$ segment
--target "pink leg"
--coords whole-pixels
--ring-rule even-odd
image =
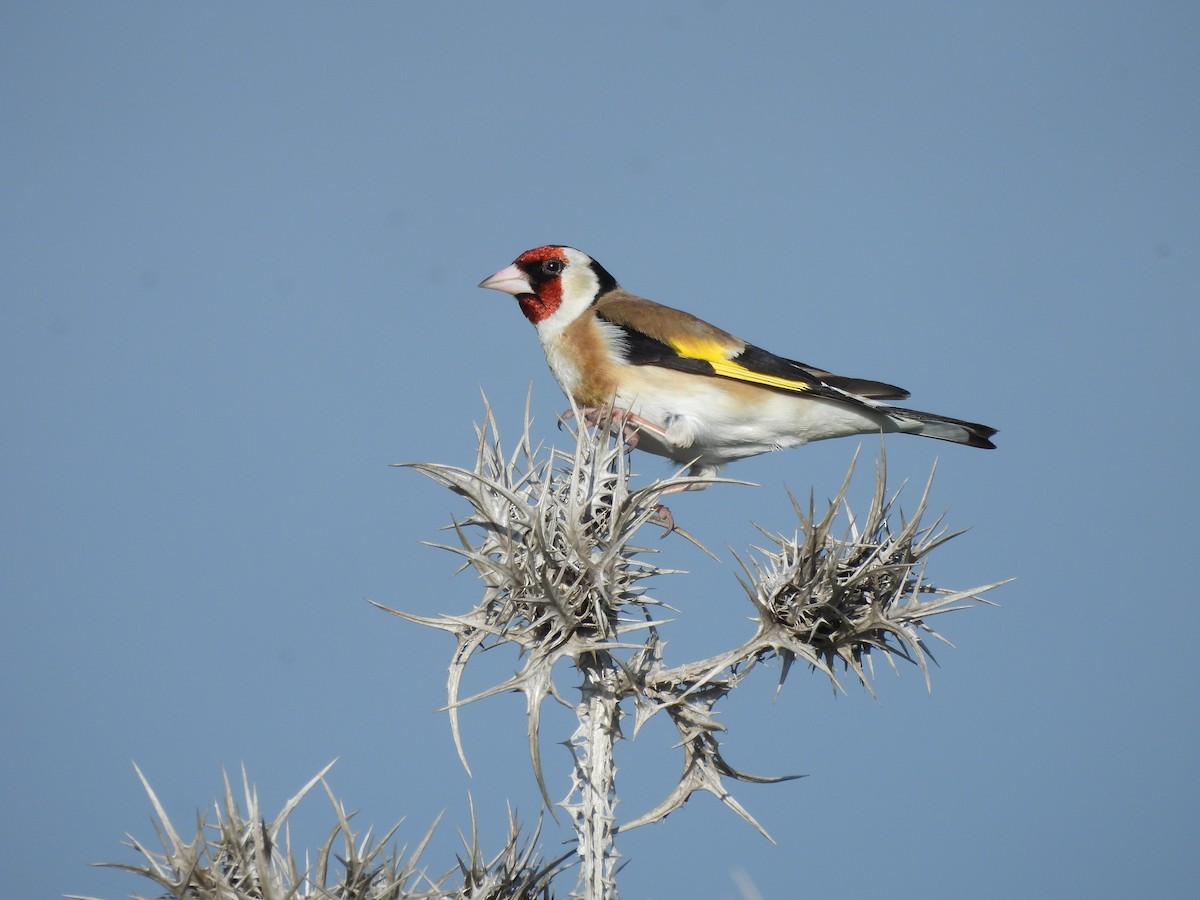
[[[620,428],[623,442],[631,449],[636,448],[638,441],[638,432],[643,430],[651,433],[661,440],[666,438],[665,431],[653,423],[624,409],[616,408],[611,409],[594,407],[581,410],[584,419],[588,425],[595,427],[606,423]],[[574,417],[574,410],[568,410],[560,417],[565,420]]]
[[[632,450],[637,446],[639,431],[647,431],[662,441],[666,441],[666,431],[659,426],[625,409],[592,407],[581,410],[582,417],[589,426],[596,427],[606,424],[620,428],[623,442]],[[668,507],[661,503],[657,503],[653,510],[656,522],[665,528],[664,537],[676,529],[676,525],[673,515]],[[699,490],[705,488],[704,484],[672,486],[664,491],[663,495],[689,490]],[[560,418],[564,421],[574,417],[574,410],[567,410]],[[694,470],[692,474],[700,474]]]

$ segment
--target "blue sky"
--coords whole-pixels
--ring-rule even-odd
[[[335,756],[332,787],[363,824],[392,825],[411,843],[446,809],[429,868],[449,868],[472,792],[486,840],[498,841],[508,801],[532,821],[540,803],[524,750],[521,698],[496,697],[462,715],[473,780],[456,761],[441,702],[450,640],[378,613],[364,597],[427,615],[468,609],[478,587],[448,556],[419,545],[464,508],[454,496],[389,463],[418,459],[469,464],[481,385],[511,434],[531,383],[537,433],[551,440],[563,399],[513,302],[474,285],[530,246],[565,241],[593,254],[630,290],[692,311],[753,342],[831,370],[905,385],[917,407],[999,426],[992,454],[902,436],[887,442],[892,477],[920,483],[939,459],[932,506],[969,531],[935,556],[930,577],[959,588],[1017,576],[987,607],[941,623],[957,649],[941,651],[930,695],[915,670],[881,674],[878,704],[858,689],[836,699],[818,679],[794,672],[778,700],[766,671],[724,706],[729,760],[749,772],[808,774],[785,785],[734,789],[779,843],[774,847],[708,797],[622,839],[624,897],[738,897],[737,869],[766,897],[884,893],[897,897],[1173,896],[1196,886],[1200,733],[1191,656],[1199,619],[1193,582],[1200,203],[1200,9],[1189,3],[392,4],[8,2],[0,13],[3,201],[0,205],[0,590],[2,594],[0,835],[8,896],[120,895],[150,887],[86,864],[130,857],[122,835],[152,839],[148,805],[129,763],[136,760],[182,826],[220,790],[220,769],[245,767],[270,811]],[[667,653],[678,660],[718,650],[750,627],[729,551],[755,542],[754,526],[792,530],[785,487],[821,498],[835,491],[856,443],[844,440],[746,461],[728,471],[762,487],[726,487],[676,499],[673,514],[724,558],[715,566],[678,539],[662,542],[662,562],[694,573],[662,581],[657,595],[682,610]],[[652,728],[620,748],[621,812],[631,819],[657,802],[678,771],[670,734]],[[567,719],[550,712],[545,752],[552,793],[565,792]],[[313,847],[333,821],[319,795],[299,812],[292,840]],[[501,658],[473,675],[479,688],[513,666]],[[661,460],[639,458],[642,478],[666,473]]]

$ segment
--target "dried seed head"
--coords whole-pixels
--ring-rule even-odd
[[[898,658],[917,664],[929,680],[928,660],[933,658],[925,639],[931,637],[949,644],[928,622],[932,616],[986,601],[977,595],[999,585],[984,586],[967,591],[949,591],[930,584],[925,577],[925,559],[932,549],[962,532],[945,533],[939,517],[929,525],[922,524],[932,480],[932,473],[913,515],[907,518],[893,511],[899,494],[887,494],[885,458],[881,457],[876,466],[875,490],[865,519],[856,520],[844,500],[854,466],[822,517],[817,519],[811,497],[806,511],[792,498],[801,526],[793,537],[763,532],[775,546],[741,563],[746,574],[743,584],[758,613],[758,642],[764,650],[781,654],[786,666],[797,657],[826,673],[837,686],[835,665],[838,660],[870,691],[870,655],[874,649],[892,663]],[[839,534],[833,531],[844,509],[848,521]]]

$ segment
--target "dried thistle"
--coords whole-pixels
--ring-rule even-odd
[[[757,548],[759,556],[741,562],[746,578],[740,580],[758,615],[758,632],[747,645],[759,655],[777,655],[782,659],[781,685],[797,657],[827,675],[836,689],[840,687],[834,666],[838,660],[871,692],[872,652],[882,654],[894,669],[898,658],[918,665],[930,687],[928,637],[952,646],[928,621],[933,616],[968,607],[973,601],[994,605],[979,595],[1008,582],[999,582],[959,592],[935,587],[925,577],[925,560],[935,548],[964,532],[943,530],[941,515],[928,525],[923,523],[933,478],[932,471],[912,517],[893,511],[900,493],[887,494],[886,459],[882,452],[876,464],[874,491],[865,516],[856,520],[845,499],[858,456],[852,461],[845,480],[822,516],[817,518],[811,495],[807,511],[791,497],[801,527],[791,538],[762,531],[775,545],[774,551]],[[848,521],[842,534],[835,534],[834,528],[844,510]]]
[[[696,483],[696,478],[667,479],[640,490],[630,489],[626,447],[605,429],[575,431],[575,453],[531,448],[529,415],[514,453],[506,455],[489,407],[482,427],[477,427],[477,457],[473,470],[432,463],[405,464],[464,496],[474,508],[470,517],[452,524],[459,545],[431,544],[463,556],[484,582],[483,598],[466,614],[425,618],[374,604],[394,615],[454,634],[457,644],[449,669],[447,707],[458,755],[469,772],[456,715],[461,706],[501,692],[519,691],[526,695],[530,756],[547,807],[552,807],[542,773],[538,740],[541,704],[548,696],[573,709],[559,694],[550,674],[562,658],[578,664],[586,660],[605,668],[620,668],[608,655],[619,649],[636,650],[643,645],[626,641],[629,634],[653,626],[650,608],[661,605],[647,593],[642,583],[651,576],[675,573],[641,558],[654,550],[632,543],[637,531],[656,515],[657,498],[674,486]],[[515,645],[525,662],[513,677],[474,696],[458,698],[463,671],[476,652],[503,644]],[[478,526],[483,534],[473,544],[468,526]]]
[[[297,793],[269,823],[260,815],[257,797],[243,769],[244,812],[226,776],[223,799],[214,804],[213,820],[198,816],[195,834],[187,842],[180,836],[141,770],[134,766],[156,813],[155,827],[162,850],[152,850],[130,836],[128,845],[143,856],[144,864],[104,863],[100,865],[133,873],[154,882],[165,896],[182,900],[481,900],[551,900],[551,884],[571,853],[548,862],[534,853],[541,829],[540,818],[531,835],[523,837],[522,826],[510,809],[508,835],[502,850],[488,860],[480,849],[473,805],[470,840],[462,837],[468,856],[459,858],[457,867],[434,879],[426,875],[419,861],[438,825],[436,820],[405,860],[406,847],[393,851],[388,846],[399,825],[377,840],[370,829],[358,836],[350,825],[350,818],[325,781],[331,762]],[[285,822],[299,803],[319,783],[323,785],[335,812],[336,824],[311,864],[307,857],[301,866],[292,850]],[[73,895],[69,900],[94,900]],[[148,900],[139,894],[133,900]]]
[[[929,485],[910,520],[895,512],[896,496],[888,497],[883,460],[877,465],[875,492],[866,516],[856,521],[844,500],[854,464],[841,489],[820,519],[810,498],[807,512],[792,500],[801,524],[794,538],[766,533],[776,547],[744,560],[742,584],[757,614],[757,629],[744,643],[714,657],[669,668],[662,657],[656,608],[664,605],[646,592],[645,579],[675,572],[646,561],[649,549],[635,542],[638,530],[653,519],[659,497],[700,480],[677,477],[632,490],[625,447],[608,424],[575,430],[574,453],[532,447],[528,406],[515,452],[505,455],[490,407],[477,431],[478,450],[472,470],[431,463],[407,464],[466,498],[473,508],[468,518],[452,523],[458,545],[436,545],[462,556],[484,582],[483,598],[469,613],[428,618],[380,607],[403,618],[449,632],[457,640],[448,675],[448,709],[458,756],[466,763],[457,717],[461,706],[504,691],[520,691],[526,696],[528,749],[539,789],[553,815],[539,750],[541,703],[549,697],[575,710],[579,726],[568,744],[574,755],[571,790],[560,806],[570,814],[581,861],[578,897],[615,897],[616,832],[662,819],[699,790],[711,792],[763,834],[770,836],[728,792],[723,780],[780,781],[739,772],[720,753],[714,708],[758,663],[779,657],[783,665],[780,686],[797,657],[837,681],[834,665],[839,659],[870,689],[871,651],[916,663],[929,679],[927,637],[943,638],[927,624],[931,616],[964,607],[997,584],[962,592],[937,589],[924,579],[926,555],[954,535],[940,531],[941,521],[923,527]],[[675,788],[653,809],[621,826],[615,825],[616,789],[612,756],[626,702],[633,707],[635,733],[651,716],[664,711],[679,734],[684,766]],[[463,671],[477,651],[507,643],[515,645],[524,663],[514,676],[466,699],[458,695]],[[552,677],[554,665],[567,658],[580,673],[580,703],[564,700]],[[849,519],[843,536],[833,532],[842,510]]]
[[[616,897],[616,833],[665,818],[698,791],[709,791],[768,838],[766,831],[729,793],[725,780],[773,782],[796,776],[762,777],[739,772],[722,756],[715,708],[761,661],[781,660],[780,689],[797,658],[828,675],[836,688],[838,662],[871,691],[873,654],[915,663],[929,680],[929,637],[948,643],[928,622],[934,616],[984,601],[980,594],[1005,582],[961,592],[937,588],[924,575],[928,554],[955,535],[942,529],[940,517],[924,526],[929,483],[910,519],[896,511],[897,495],[888,495],[883,457],[876,465],[875,489],[866,514],[856,519],[845,500],[853,463],[842,487],[819,518],[811,496],[806,509],[792,499],[800,525],[791,537],[762,531],[774,546],[743,558],[741,583],[756,613],[756,629],[743,643],[711,658],[668,666],[662,655],[660,601],[648,594],[647,578],[677,573],[645,559],[653,550],[636,542],[639,529],[656,518],[660,496],[704,480],[677,477],[632,490],[625,444],[606,424],[575,429],[573,453],[531,446],[529,407],[515,452],[506,456],[490,408],[477,432],[477,454],[471,470],[433,463],[408,464],[469,500],[471,514],[451,525],[458,544],[438,545],[463,557],[485,584],[481,601],[466,614],[428,617],[382,608],[400,617],[453,634],[456,644],[449,668],[447,709],[458,754],[467,766],[457,719],[460,706],[501,692],[518,690],[526,696],[528,744],[532,765],[545,805],[554,816],[539,751],[541,703],[549,697],[574,710],[579,725],[568,743],[574,761],[568,797],[557,805],[570,815],[577,842],[569,853],[548,862],[535,854],[541,821],[527,839],[510,810],[508,838],[500,852],[489,858],[480,849],[473,804],[470,833],[456,867],[433,879],[418,867],[436,821],[408,858],[387,848],[395,829],[379,840],[352,832],[349,816],[318,773],[269,823],[259,815],[257,797],[243,773],[244,813],[227,779],[212,821],[199,817],[193,838],[181,839],[145,778],[137,771],[156,811],[161,852],[130,839],[144,864],[103,864],[146,877],[168,896],[193,900],[284,900],[333,897],[349,900],[550,899],[553,880],[575,855],[580,866],[575,897],[594,899]],[[676,786],[653,808],[623,825],[616,824],[617,795],[612,752],[631,710],[635,734],[654,715],[664,713],[677,731],[684,764]],[[286,827],[287,816],[317,783],[324,785],[338,821],[311,865],[297,863]],[[524,661],[514,676],[471,697],[459,698],[464,669],[479,650],[511,643]],[[553,679],[553,667],[568,659],[580,676],[580,702],[565,701]],[[847,521],[839,535],[834,528],[844,512]]]

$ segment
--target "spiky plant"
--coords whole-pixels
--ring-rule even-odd
[[[519,690],[526,698],[528,747],[533,771],[547,809],[555,815],[541,765],[541,708],[548,697],[574,710],[578,725],[568,741],[574,760],[567,797],[557,805],[568,813],[576,838],[573,850],[549,862],[535,853],[541,822],[527,838],[510,810],[508,838],[500,852],[488,858],[480,848],[472,805],[471,834],[455,867],[432,879],[418,863],[434,830],[432,826],[408,858],[387,848],[395,829],[380,839],[353,833],[348,815],[324,782],[326,766],[267,823],[243,771],[244,812],[228,782],[211,820],[201,817],[190,840],[182,839],[139,770],[156,815],[161,851],[130,838],[141,864],[106,864],[148,878],[167,897],[194,900],[271,900],[325,898],[344,900],[550,900],[552,881],[574,856],[580,870],[574,896],[591,900],[616,897],[616,833],[667,817],[697,791],[709,791],[768,838],[766,832],[729,792],[727,781],[774,782],[785,778],[752,776],[734,768],[721,753],[715,708],[761,661],[781,662],[780,688],[797,660],[826,675],[837,690],[839,674],[849,671],[870,692],[874,658],[915,663],[929,681],[929,639],[946,640],[928,624],[933,616],[968,606],[1003,581],[966,591],[940,589],[927,582],[924,567],[932,551],[955,535],[941,530],[941,519],[924,526],[929,484],[908,519],[897,512],[897,496],[888,494],[883,456],[876,465],[874,493],[864,516],[854,517],[845,499],[854,465],[838,493],[819,517],[811,497],[805,507],[793,500],[799,523],[791,536],[766,532],[770,548],[755,548],[742,560],[742,584],[755,613],[756,629],[740,645],[709,658],[669,666],[663,656],[661,603],[647,591],[650,577],[678,573],[650,562],[639,537],[644,526],[658,520],[662,495],[697,482],[681,476],[632,489],[625,443],[607,424],[575,428],[573,452],[532,447],[528,409],[514,452],[505,453],[490,407],[477,431],[477,455],[471,469],[426,462],[408,465],[466,498],[472,511],[450,525],[457,543],[442,546],[462,556],[484,583],[481,601],[467,613],[425,617],[380,607],[405,619],[446,631],[456,639],[446,684],[451,731],[461,761],[467,766],[457,717],[462,706],[502,692]],[[635,732],[661,712],[676,729],[683,758],[680,777],[667,796],[645,813],[618,826],[614,754],[622,718],[632,713]],[[297,863],[285,824],[293,808],[320,782],[333,804],[336,824],[313,862]],[[479,650],[512,644],[523,661],[517,674],[471,697],[459,697],[463,672]],[[554,682],[553,668],[567,660],[577,673],[581,701],[570,704]]]
[[[945,640],[927,624],[931,616],[964,607],[1001,582],[966,591],[949,591],[931,586],[923,576],[927,554],[954,535],[924,524],[928,485],[911,518],[897,520],[882,458],[876,468],[875,493],[865,516],[857,521],[844,502],[850,474],[822,517],[794,502],[800,525],[792,537],[765,533],[775,546],[742,560],[744,587],[756,613],[758,628],[743,644],[708,659],[669,667],[664,660],[656,611],[662,604],[647,592],[646,579],[677,572],[651,563],[637,535],[656,518],[661,496],[697,481],[677,476],[633,490],[621,429],[576,427],[573,453],[532,447],[528,406],[523,429],[512,453],[505,453],[490,407],[477,431],[477,453],[472,469],[433,463],[406,464],[468,499],[472,512],[451,525],[458,543],[437,545],[462,556],[485,585],[479,604],[466,613],[425,617],[379,606],[399,617],[451,633],[457,643],[449,665],[447,710],[458,755],[469,772],[457,715],[462,706],[502,692],[519,691],[526,697],[528,747],[533,770],[547,808],[554,814],[540,756],[541,706],[548,697],[574,710],[578,725],[568,744],[574,755],[571,788],[560,805],[570,815],[580,861],[578,898],[615,898],[616,832],[662,819],[698,791],[709,791],[769,838],[756,820],[730,795],[724,780],[781,781],[739,772],[721,754],[713,708],[760,662],[779,658],[784,679],[796,658],[828,676],[836,688],[838,661],[870,689],[871,654],[914,662],[928,676],[926,637]],[[671,793],[648,812],[618,827],[613,747],[621,737],[620,720],[632,706],[635,732],[653,715],[664,712],[677,730],[683,754],[682,773]],[[463,671],[479,650],[512,644],[524,662],[514,676],[468,698],[459,697]],[[580,703],[566,702],[553,679],[554,665],[567,659],[579,675]],[[842,533],[834,531],[844,507],[849,520]]]
[[[541,826],[540,819],[528,837],[511,809],[508,818],[508,833],[503,849],[488,859],[480,848],[473,804],[471,810],[471,837],[462,837],[466,855],[440,877],[428,877],[420,860],[438,822],[432,824],[411,854],[388,847],[399,826],[377,839],[370,829],[356,835],[349,815],[324,781],[332,762],[296,793],[270,822],[261,816],[257,796],[243,769],[243,809],[226,774],[223,797],[214,806],[212,818],[198,816],[197,827],[188,841],[181,837],[144,775],[134,766],[155,811],[159,851],[131,837],[127,844],[143,857],[141,864],[105,863],[100,865],[130,872],[153,882],[161,893],[155,897],[182,900],[468,900],[552,900],[551,881],[567,864],[570,853],[548,862],[535,853]],[[332,806],[336,823],[314,859],[299,863],[292,850],[286,824],[291,813],[318,783],[323,786]],[[95,900],[73,895],[68,900]],[[135,893],[134,900],[149,900]]]

